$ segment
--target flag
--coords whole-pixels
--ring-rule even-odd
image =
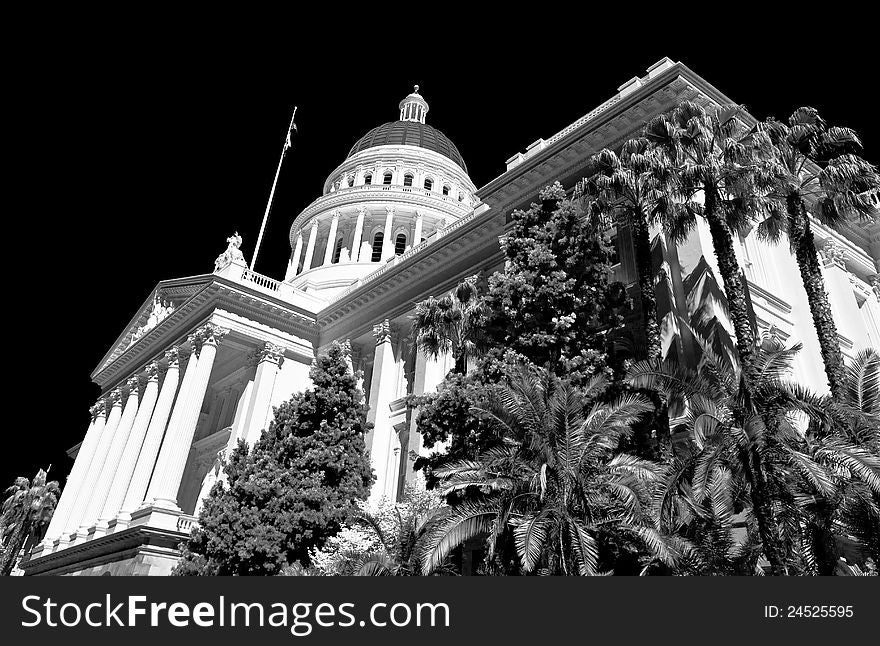
[[[297,108],[295,105],[293,112],[290,125],[286,136],[286,140],[284,146],[285,151],[291,147],[292,147],[291,134],[292,133],[297,131],[297,127],[294,120]]]

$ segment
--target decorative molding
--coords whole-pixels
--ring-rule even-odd
[[[819,251],[819,255],[823,258],[825,267],[835,265],[842,269],[845,269],[845,248],[835,239],[830,237],[825,240],[823,245]]]

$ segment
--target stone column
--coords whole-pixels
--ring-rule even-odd
[[[99,400],[90,410],[91,416],[91,421],[65,485],[61,498],[50,523],[44,542],[44,547],[48,547],[65,529],[93,457],[106,421],[106,413],[103,400]]]
[[[318,224],[317,218],[312,220],[312,223],[308,243],[307,245],[305,258],[303,266],[303,272],[307,271],[311,268],[316,244]]]
[[[218,346],[227,331],[211,323],[198,330],[193,342],[201,345],[200,351],[197,347],[198,360],[190,386],[182,391],[174,410],[156,465],[155,485],[151,482],[148,498],[154,498],[154,505],[178,512],[177,495],[190,450],[200,411],[211,373]]]
[[[365,207],[358,207],[358,214],[351,244],[351,262],[358,262],[363,232],[363,228],[366,211]]]
[[[121,515],[126,522],[130,513],[136,509],[145,498],[149,482],[154,468],[180,379],[179,374],[179,351],[177,347],[165,352],[164,358],[167,363],[166,373],[139,453],[121,507]]]
[[[340,213],[337,209],[333,212],[327,244],[325,251],[323,265],[330,265],[332,260],[334,249],[335,251],[336,236],[340,214]]]
[[[83,485],[77,498],[77,502],[68,520],[68,528],[70,533],[77,532],[77,542],[85,540],[89,523],[96,519],[86,517],[88,512],[98,480],[104,467],[104,463],[122,414],[122,392],[117,388],[111,392],[105,405],[110,409],[90,466],[83,480]]]
[[[296,276],[303,247],[303,242],[302,233],[300,230],[297,234],[295,246],[291,259],[289,263],[285,277],[285,281],[288,281]]]
[[[383,235],[383,244],[381,258],[383,262],[390,258],[394,255],[393,225],[394,207],[392,206],[386,206],[386,217]]]
[[[284,348],[267,341],[262,348],[258,350],[254,358],[257,363],[256,372],[252,388],[250,401],[241,428],[241,436],[250,446],[258,440],[262,432],[266,427],[270,409],[271,399],[278,371],[284,359]]]
[[[129,392],[123,412],[109,448],[102,471],[96,483],[85,517],[85,525],[88,526],[99,521],[113,482],[135,418],[139,409],[139,379],[135,376],[127,380],[126,385]],[[96,530],[101,535],[106,528],[106,524],[101,530]]]
[[[376,326],[373,331],[376,338],[376,343],[370,392],[370,397],[367,421],[373,424],[372,430],[367,434],[366,441],[372,467],[376,476],[376,480],[371,491],[369,501],[375,503],[382,499],[388,486],[388,480],[394,476],[389,470],[391,459],[391,435],[393,431],[390,422],[390,404],[395,399],[397,382],[395,371],[396,365],[393,354],[392,335],[390,321],[386,319]]]
[[[845,251],[842,245],[833,238],[827,238],[820,252],[820,258],[823,262],[825,284],[835,323],[839,332],[853,343],[855,348],[867,347],[868,343],[864,323],[845,264]]]
[[[416,213],[415,223],[412,242],[410,246],[415,246],[420,244],[422,235],[423,227],[423,216],[422,212],[417,210]]]
[[[158,396],[159,388],[159,369],[158,362],[154,362],[148,365],[146,372],[146,383],[143,394],[124,449],[105,503],[99,518],[108,522],[117,516],[124,500],[136,466],[145,438]]]

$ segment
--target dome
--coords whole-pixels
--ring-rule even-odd
[[[349,158],[357,153],[370,148],[385,145],[407,145],[420,147],[441,154],[456,163],[467,173],[467,167],[458,149],[448,137],[432,126],[416,121],[396,121],[383,124],[371,130],[357,141],[348,154]]]
[[[399,104],[400,120],[383,124],[371,130],[357,141],[351,149],[347,158],[351,157],[357,153],[374,147],[386,145],[406,145],[420,147],[437,153],[446,157],[454,162],[467,173],[466,165],[459,151],[449,138],[437,129],[425,124],[425,117],[430,108],[418,91],[420,86],[416,85],[413,92],[403,99]]]

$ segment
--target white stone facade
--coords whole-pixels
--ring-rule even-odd
[[[291,260],[283,282],[252,272],[238,250],[241,240],[234,235],[212,274],[160,282],[91,376],[102,388],[46,538],[25,566],[27,574],[86,573],[164,574],[174,565],[175,547],[191,528],[202,498],[220,476],[217,457],[241,438],[252,443],[271,420],[272,408],[310,385],[308,371],[313,358],[335,340],[351,342],[353,366],[360,371],[374,429],[366,440],[377,479],[371,498],[395,498],[412,474],[410,455],[424,452],[404,397],[433,391],[451,367],[448,359],[430,360],[411,346],[408,318],[419,299],[444,293],[466,276],[490,273],[502,266],[498,237],[504,234],[510,210],[528,205],[542,187],[557,180],[570,187],[580,176],[589,157],[604,147],[614,148],[638,132],[647,120],[686,99],[708,105],[732,102],[682,64],[664,59],[619,88],[616,95],[556,135],[538,141],[507,161],[507,171],[477,191],[462,165],[441,151],[404,143],[386,143],[357,150],[329,174],[321,195],[291,222]],[[880,221],[875,220],[837,232],[814,223],[826,285],[846,358],[867,347],[880,347]],[[797,267],[786,245],[770,246],[751,232],[737,244],[759,332],[805,345],[797,360],[795,378],[817,391],[827,390],[818,342]],[[665,349],[687,356],[693,348],[676,321],[708,313],[728,328],[710,235],[701,224],[684,245],[670,246],[660,231],[652,232],[660,250],[657,262],[668,278],[668,297],[660,299]],[[620,263],[614,275],[634,289],[635,265],[627,230],[616,231]],[[399,104],[401,120],[424,126],[428,105],[416,91]]]

